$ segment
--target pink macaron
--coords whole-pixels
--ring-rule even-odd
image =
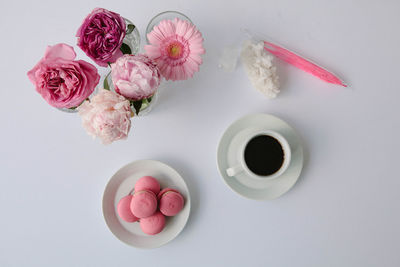
[[[156,213],[149,217],[144,218],[140,220],[140,226],[143,232],[149,235],[154,235],[159,233],[164,229],[165,225],[165,216],[159,211],[156,212]]]
[[[135,191],[139,191],[148,190],[152,191],[153,193],[157,195],[160,191],[160,185],[156,178],[155,178],[151,176],[143,176],[136,182],[135,187]]]
[[[144,218],[148,217],[152,215],[156,212],[157,208],[157,199],[155,194],[151,191],[145,190],[141,190],[143,191],[139,191],[135,192],[132,198],[130,205],[130,209],[134,216],[138,217],[139,218]]]
[[[174,216],[179,213],[182,209],[184,205],[184,199],[182,195],[177,190],[169,188],[165,188],[158,194],[159,204],[159,208],[160,212],[166,216]]]
[[[134,215],[133,214],[131,211],[130,206],[132,198],[132,195],[128,195],[124,197],[118,202],[117,208],[117,212],[121,219],[122,219],[127,222],[134,222],[139,220],[139,218]]]

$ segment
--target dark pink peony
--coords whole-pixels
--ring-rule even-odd
[[[108,62],[113,63],[119,57],[123,55],[120,49],[121,46],[126,33],[126,24],[124,19],[119,14],[100,8],[95,8],[85,19],[79,29],[76,36],[78,37],[78,46],[92,59],[99,65],[106,67]]]
[[[66,44],[55,44],[57,45],[47,47],[44,57],[39,61],[33,69],[28,72],[28,76],[31,81],[36,87],[37,92],[51,105],[58,108],[71,108],[79,105],[92,94],[96,85],[98,84],[100,77],[95,66],[82,60],[74,60],[76,56],[74,49],[70,46]]]

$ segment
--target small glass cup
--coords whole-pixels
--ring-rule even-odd
[[[150,97],[146,99],[142,99],[142,103],[138,113],[133,105],[132,101],[130,101],[131,103],[131,109],[133,113],[137,116],[143,116],[148,114],[153,108],[157,101],[158,97],[158,90],[160,90],[161,84],[160,84],[155,93]],[[103,88],[111,91],[116,92],[112,81],[111,74],[111,70],[104,78],[102,81]]]
[[[140,44],[140,35],[138,30],[136,26],[129,20],[125,18],[124,18],[126,25],[126,34],[124,40],[123,38],[123,43],[129,46],[131,50],[131,54],[136,54],[139,52]]]
[[[98,90],[99,90],[98,85],[97,85],[91,95],[83,101],[78,106],[70,108],[57,108],[57,109],[66,113],[77,113],[78,111],[78,107],[85,101],[90,99],[95,95],[97,94]]]
[[[151,32],[153,30],[154,26],[158,25],[161,21],[166,20],[172,20],[176,18],[177,18],[188,21],[189,22],[193,24],[191,20],[185,15],[179,12],[175,11],[167,11],[160,13],[153,17],[148,24],[146,28],[146,42],[149,43],[149,41],[147,37],[147,34]]]

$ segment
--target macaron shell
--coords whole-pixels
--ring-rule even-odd
[[[130,206],[132,198],[132,195],[128,195],[120,199],[120,200],[117,205],[117,212],[120,218],[125,221],[128,222],[134,222],[139,220],[131,211]]]
[[[164,229],[165,225],[165,216],[159,211],[156,212],[156,213],[149,217],[141,219],[140,222],[140,226],[143,232],[149,235],[154,235],[159,233]]]
[[[174,216],[179,213],[182,209],[184,205],[184,201],[183,197],[179,192],[173,191],[168,191],[163,194],[162,194],[160,199],[159,200],[159,208],[160,212],[166,216]]]
[[[130,209],[133,215],[139,218],[144,218],[148,217],[152,215],[156,212],[157,208],[157,199],[155,195],[152,191],[137,191],[139,192],[135,192],[132,198],[130,205]]]
[[[157,179],[151,176],[143,176],[136,182],[135,187],[135,192],[146,190],[150,190],[151,191],[155,194],[157,195],[160,191],[160,185]]]
[[[166,188],[162,190],[158,193],[157,198],[160,199],[162,195],[169,191],[173,191],[174,192],[179,193],[179,191],[171,188]]]

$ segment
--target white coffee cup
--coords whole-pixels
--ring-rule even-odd
[[[231,177],[235,176],[241,172],[245,172],[249,176],[255,179],[262,180],[269,179],[273,179],[278,177],[284,173],[288,167],[290,163],[291,157],[291,150],[288,142],[282,135],[277,132],[269,130],[265,130],[263,131],[258,131],[249,133],[244,136],[241,142],[241,146],[238,150],[238,158],[239,164],[231,167],[226,170],[227,175]],[[265,135],[270,136],[277,140],[280,144],[282,148],[284,157],[283,162],[279,170],[275,172],[270,175],[266,175],[264,176],[256,174],[249,169],[245,161],[245,150],[250,140],[256,137],[261,135]]]

